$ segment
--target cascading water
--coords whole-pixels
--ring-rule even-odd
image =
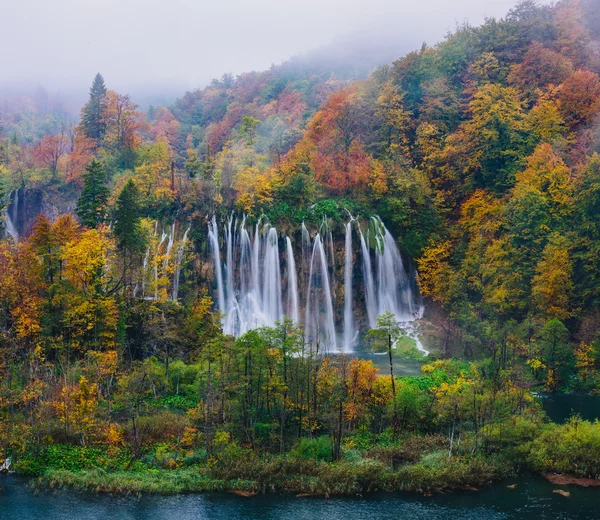
[[[168,240],[167,245],[164,261],[164,269],[166,273],[170,260],[171,251],[174,243],[175,227],[175,222],[171,227],[170,232],[168,236]]]
[[[292,244],[290,238],[286,236],[287,262],[287,280],[288,302],[288,316],[295,322],[299,322],[299,304],[298,289],[296,269]]]
[[[158,258],[162,245],[167,237],[168,236],[163,229],[162,236],[161,234],[161,239],[157,247],[155,252],[154,263],[154,274],[155,290],[154,299],[157,300],[158,298],[159,272],[158,274]]]
[[[344,288],[343,305],[336,289],[334,262],[336,249],[332,231],[325,219],[311,240],[311,234],[303,222],[297,253],[302,256],[301,269],[297,271],[293,239],[286,236],[281,241],[277,231],[270,223],[259,221],[253,228],[247,227],[246,217],[239,221],[232,216],[224,227],[223,245],[219,242],[218,226],[214,216],[209,223],[209,235],[215,269],[217,303],[223,315],[224,332],[238,336],[253,328],[273,325],[285,315],[303,324],[307,343],[312,344],[319,343],[319,348],[331,351],[341,347],[344,352],[352,352],[361,329],[377,326],[377,317],[385,311],[392,312],[408,335],[414,338],[419,349],[426,352],[419,341],[414,321],[421,317],[422,309],[416,302],[409,277],[394,239],[378,217],[368,223],[366,235],[356,223],[361,248],[355,253],[353,249],[352,233],[353,217],[345,226]],[[354,261],[361,254],[362,279],[354,280]],[[339,337],[336,332],[336,315],[341,317],[337,323]],[[361,282],[362,290],[353,287]],[[283,260],[285,269],[283,273],[280,264]],[[365,323],[361,322],[360,316],[364,316]],[[224,258],[222,263],[221,246]]]
[[[208,237],[213,251],[215,268],[215,275],[217,282],[218,303],[220,312],[225,315],[226,311],[225,302],[220,254],[220,249],[218,235],[218,227],[216,221],[216,217],[213,217],[209,225]]]
[[[351,221],[345,225],[345,260],[344,283],[344,328],[343,343],[344,351],[348,352],[352,351],[355,335],[354,328],[353,305],[352,282],[352,248]]]
[[[19,237],[17,226],[18,218],[19,196],[19,191],[17,188],[14,193],[13,201],[12,216],[7,209],[2,211],[6,233],[9,236],[13,239],[15,243],[18,241]]]
[[[376,325],[378,314],[378,305],[375,299],[375,287],[373,279],[373,275],[371,265],[370,251],[362,232],[359,227],[362,258],[362,265],[365,302],[367,312],[369,327],[373,329]]]
[[[173,288],[171,298],[175,303],[178,299],[179,286],[180,282],[181,266],[182,261],[188,234],[191,228],[191,224],[186,230],[184,234],[181,242],[178,248],[177,254],[175,275],[173,281]]]
[[[308,287],[306,295],[305,334],[309,343],[317,343],[326,349],[331,350],[336,347],[336,336],[331,291],[326,254],[320,234],[316,234],[313,243],[313,250],[310,263]]]
[[[417,348],[427,356],[428,352],[420,341],[413,321],[422,317],[422,307],[416,303],[408,275],[405,269],[402,258],[395,241],[379,217],[372,217],[372,223],[374,232],[376,263],[377,268],[376,277],[376,293],[371,266],[370,253],[361,234],[361,247],[363,255],[363,271],[365,279],[365,296],[370,324],[374,320],[373,328],[376,324],[377,317],[385,312],[391,312],[409,337],[415,340]]]

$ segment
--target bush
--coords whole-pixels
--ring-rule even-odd
[[[535,470],[547,472],[569,473],[588,478],[600,478],[600,422],[583,421],[578,417],[572,417],[569,423],[563,425],[551,424],[532,442],[529,454],[529,462]]]
[[[56,469],[72,471],[79,471],[92,468],[115,469],[124,469],[131,460],[129,453],[125,450],[119,450],[114,455],[109,455],[105,449],[94,447],[86,447],[56,444],[42,447],[37,453],[21,458],[15,465],[15,471],[22,474],[31,475],[39,475],[50,469]]]
[[[144,442],[148,442],[153,443],[174,441],[178,442],[182,437],[186,427],[190,426],[189,418],[185,415],[180,414],[167,410],[163,410],[153,415],[140,417],[138,423],[139,431]]]
[[[299,443],[294,446],[290,453],[291,456],[299,459],[306,460],[312,459],[322,461],[332,461],[332,447],[329,437],[325,436],[322,436],[314,439],[305,438],[301,439]]]

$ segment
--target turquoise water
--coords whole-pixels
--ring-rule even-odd
[[[550,419],[555,422],[562,423],[568,420],[573,414],[577,414],[583,419],[593,421],[600,418],[600,396],[595,395],[573,394],[543,394],[538,397],[541,399],[544,410]]]
[[[467,491],[431,497],[407,494],[380,494],[367,497],[322,499],[272,495],[243,498],[230,494],[220,494],[128,497],[82,493],[64,490],[34,493],[29,487],[26,480],[15,476],[0,477],[0,518],[10,520],[68,520],[78,519],[119,520],[123,519],[148,520],[170,519],[179,520],[259,520],[311,520],[316,519],[339,520],[426,520],[459,519],[472,520],[521,519],[596,519],[600,517],[600,490],[568,486],[562,487],[572,493],[569,498],[551,492],[557,487],[536,476],[498,484],[475,491]],[[516,489],[508,489],[506,485],[515,483]]]

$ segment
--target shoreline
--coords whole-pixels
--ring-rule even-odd
[[[455,456],[455,460],[441,466],[429,467],[418,464],[407,464],[393,470],[388,464],[368,459],[358,463],[338,462],[334,463],[289,461],[269,461],[255,465],[256,478],[248,478],[244,475],[237,476],[234,471],[222,475],[214,474],[206,467],[136,471],[106,471],[99,468],[77,471],[51,469],[36,477],[31,484],[35,489],[72,489],[85,492],[127,495],[144,493],[162,495],[172,495],[194,493],[229,492],[245,496],[277,494],[306,497],[348,497],[381,492],[390,493],[406,492],[429,496],[433,494],[465,490],[473,491],[511,477],[516,478],[519,474],[515,468],[499,461],[486,460],[481,457],[473,457],[470,461]]]

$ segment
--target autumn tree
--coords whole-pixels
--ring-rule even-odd
[[[579,70],[570,76],[563,84],[559,92],[558,101],[561,112],[566,122],[572,127],[576,127],[580,125],[592,123],[598,116],[600,112],[600,79],[596,73],[586,70]]]
[[[44,136],[40,142],[36,147],[34,151],[36,159],[41,165],[49,170],[53,178],[57,176],[60,159],[67,153],[69,143],[69,139],[64,131],[59,134],[51,136]]]
[[[542,256],[536,268],[536,274],[532,281],[532,300],[537,311],[545,318],[555,318],[562,321],[572,316],[575,312],[572,300],[574,289],[572,278],[572,261],[570,257],[568,240],[561,236],[553,236],[543,251]]]
[[[105,133],[103,141],[104,146],[109,150],[118,155],[122,167],[129,168],[133,166],[134,158],[134,151],[140,142],[139,131],[141,127],[141,114],[138,110],[139,106],[132,102],[128,95],[121,95],[113,91],[107,91],[105,98],[106,105],[102,115],[102,120],[105,127]]]

